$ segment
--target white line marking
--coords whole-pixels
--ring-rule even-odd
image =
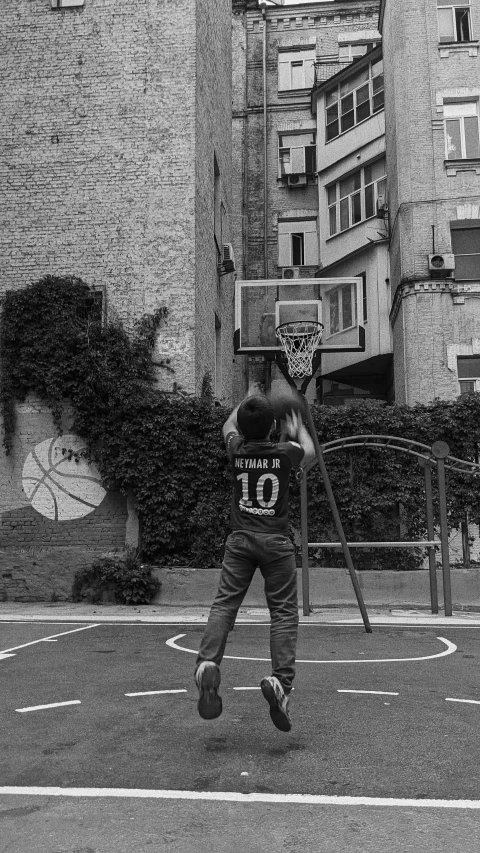
[[[429,660],[443,657],[452,654],[457,650],[457,646],[445,638],[437,637],[440,642],[444,643],[448,647],[443,651],[433,655],[417,657],[396,659],[395,658],[379,659],[375,659],[329,660],[314,660],[310,659],[306,660],[297,659],[297,663],[339,664],[378,663],[411,662]],[[176,641],[186,636],[186,634],[180,634],[166,641],[166,645],[177,650],[193,654],[198,654],[198,651],[179,645]],[[245,657],[239,656],[223,655],[227,659],[269,662],[271,658]]]
[[[145,696],[152,695],[169,694],[188,693],[187,689],[174,689],[172,690],[162,690],[141,692],[131,693],[127,693],[123,695],[130,697]]]
[[[0,788],[0,795],[90,798],[118,798],[196,800],[223,802],[293,804],[335,806],[399,807],[406,808],[455,809],[480,810],[480,800],[414,799],[316,795],[306,794],[277,794],[255,793],[248,794],[230,791],[223,792],[207,791],[131,789],[119,788],[71,788],[49,787],[26,787],[6,786]]]
[[[446,698],[445,701],[461,703],[472,704],[480,705],[480,701],[476,700],[462,699],[450,698]]]
[[[8,658],[16,656],[15,654],[6,654],[0,653],[0,661]]]
[[[73,705],[77,705],[81,704],[81,700],[73,700],[62,702],[35,706],[18,709],[14,709],[18,712],[21,713],[40,710],[66,706]]]
[[[96,627],[99,627],[100,622],[95,624],[91,624],[78,628],[58,634],[52,635],[48,637],[39,639],[14,647],[4,650],[0,650],[0,655],[2,655],[10,652],[14,652],[20,649],[28,647],[38,643],[43,642],[49,641],[59,637],[65,636],[73,633],[82,631]]]
[[[259,690],[262,688],[254,686],[247,687],[234,687],[231,689],[238,691],[244,691]]]
[[[374,695],[397,696],[400,694],[397,692],[374,691],[366,690],[340,689],[338,688],[337,692],[342,693],[366,694]]]

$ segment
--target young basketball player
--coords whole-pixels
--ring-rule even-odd
[[[271,441],[270,434],[274,424],[274,410],[265,396],[249,396],[235,409],[224,424],[223,431],[234,480],[231,514],[231,532],[227,540],[218,592],[213,603],[196,662],[195,678],[199,692],[198,711],[203,719],[217,718],[222,713],[222,700],[218,693],[220,682],[220,667],[228,636],[257,567],[259,567],[265,582],[265,595],[271,618],[270,643],[272,675],[261,679],[261,690],[270,707],[270,716],[275,726],[282,731],[289,731],[292,725],[289,710],[289,697],[295,672],[295,662],[298,621],[297,576],[294,547],[288,536],[288,503],[289,477],[292,469],[313,459],[315,452],[313,443],[300,415],[292,410],[283,417],[288,440],[277,443]]]

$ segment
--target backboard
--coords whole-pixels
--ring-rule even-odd
[[[276,327],[283,323],[300,320],[312,320],[324,324],[324,332],[317,349],[324,352],[353,351],[365,351],[365,333],[363,323],[363,283],[361,278],[351,277],[328,278],[237,280],[235,284],[235,330],[234,343],[235,353],[256,355],[273,354],[282,351],[275,332]]]

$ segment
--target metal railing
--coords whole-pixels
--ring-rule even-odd
[[[344,68],[351,64],[351,61],[324,62],[316,60],[314,70],[314,85],[317,86],[324,82]]]
[[[423,547],[428,548],[431,612],[438,613],[438,598],[435,551],[440,546],[441,554],[445,616],[452,616],[452,600],[449,555],[445,473],[445,468],[460,473],[480,476],[480,464],[452,457],[446,442],[436,440],[431,447],[422,443],[394,436],[374,435],[354,435],[322,444],[316,459],[307,466],[301,481],[301,518],[303,611],[306,616],[310,611],[308,549],[313,548],[330,548],[337,549],[362,548],[398,548]],[[396,450],[416,456],[424,469],[425,485],[427,533],[428,539],[419,541],[393,542],[308,542],[308,533],[306,472],[312,468],[323,455],[336,451],[355,447]],[[435,466],[437,470],[440,539],[435,539],[435,528],[433,508],[432,471]]]

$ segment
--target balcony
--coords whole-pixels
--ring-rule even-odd
[[[345,68],[352,64],[351,60],[346,61],[329,62],[319,61],[315,61],[314,78],[314,86],[317,86],[324,82]]]

